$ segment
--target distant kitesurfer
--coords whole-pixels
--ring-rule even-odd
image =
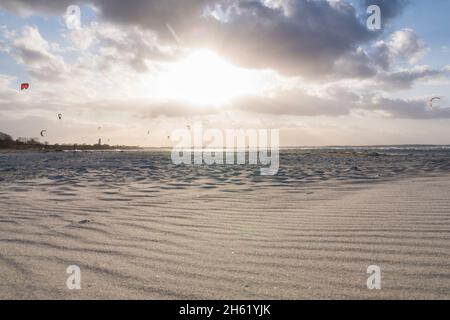
[[[431,109],[433,109],[434,106],[433,105],[434,102],[438,100],[442,100],[441,99],[440,97],[434,97],[430,99],[428,104]]]

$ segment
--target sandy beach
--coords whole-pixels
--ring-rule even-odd
[[[326,181],[322,183],[251,187],[246,186],[242,179],[231,188],[191,187],[169,184],[154,186],[139,182],[109,183],[94,179],[88,183],[68,181],[61,183],[43,179],[18,183],[1,183],[0,192],[0,299],[313,299],[450,299],[450,174],[430,174],[426,176],[357,183]],[[66,268],[71,265],[80,266],[82,276],[82,289],[73,291],[66,289]],[[382,270],[382,290],[368,290],[366,269],[369,265],[379,265]]]

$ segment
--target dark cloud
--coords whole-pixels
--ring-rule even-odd
[[[376,61],[363,50],[357,50],[342,57],[335,61],[333,69],[335,76],[347,78],[368,78],[372,77],[378,73],[376,69],[378,62]]]
[[[169,24],[176,29],[183,29],[194,23],[202,18],[203,10],[207,4],[215,2],[211,0],[132,0],[125,1],[120,0],[2,0],[0,6],[12,12],[20,14],[26,14],[40,12],[50,14],[63,15],[66,11],[67,7],[71,5],[92,5],[100,10],[100,15],[104,20],[123,25],[130,26],[138,26],[145,29],[151,29],[157,32],[161,38],[165,39],[172,36],[166,25]]]
[[[391,116],[389,117],[407,119],[450,119],[450,108],[438,108],[430,109],[427,105],[427,101],[422,99],[391,99],[383,97],[374,97],[371,103],[366,105],[366,109],[386,111]]]
[[[381,85],[383,90],[393,90],[410,89],[414,84],[416,82],[420,80],[426,80],[439,77],[446,76],[450,75],[447,70],[441,70],[433,69],[426,67],[419,67],[408,70],[404,70],[396,72],[390,73],[381,73],[376,77],[376,81]]]
[[[208,26],[200,36],[194,35],[190,40],[197,45],[204,45],[212,47],[235,63],[252,68],[272,68],[288,75],[298,75],[314,77],[332,73],[335,61],[347,54],[353,52],[360,45],[374,39],[375,35],[368,30],[358,19],[354,7],[344,2],[339,2],[296,0],[284,2],[286,6],[278,8],[270,8],[265,6],[258,1],[245,1],[237,3],[236,10],[232,10],[226,22],[209,19]]]
[[[215,1],[207,0],[132,0],[127,1],[119,0],[92,0],[93,4],[99,8],[102,16],[106,20],[125,25],[136,25],[148,29],[155,30],[162,39],[172,39],[172,35],[167,25],[170,25],[175,31],[189,29],[191,25],[202,20],[203,11],[206,5]]]

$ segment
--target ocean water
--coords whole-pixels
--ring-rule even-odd
[[[334,181],[359,182],[428,175],[438,175],[450,172],[450,147],[374,147],[366,148],[360,147],[308,148],[286,149],[280,151],[280,167],[276,176],[260,176],[260,166],[249,165],[176,165],[172,163],[170,151],[146,150],[119,152],[22,152],[0,153],[0,183],[4,185],[10,183],[30,183],[34,184],[45,183],[81,185],[104,183],[109,185],[135,183],[161,188],[173,188],[180,189],[193,187],[210,188],[228,187],[232,186],[250,188],[261,186],[283,186]]]

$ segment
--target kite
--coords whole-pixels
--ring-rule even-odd
[[[20,87],[21,91],[26,90],[30,89],[29,88],[29,84],[27,83],[22,83]]]
[[[40,133],[41,137],[44,137],[47,131],[46,130],[42,130]]]
[[[441,100],[441,98],[439,97],[432,97],[434,98],[430,99],[428,104],[431,109],[433,108],[433,102],[437,100]]]
[[[62,118],[62,114],[60,112],[58,115],[59,120],[63,119]]]

